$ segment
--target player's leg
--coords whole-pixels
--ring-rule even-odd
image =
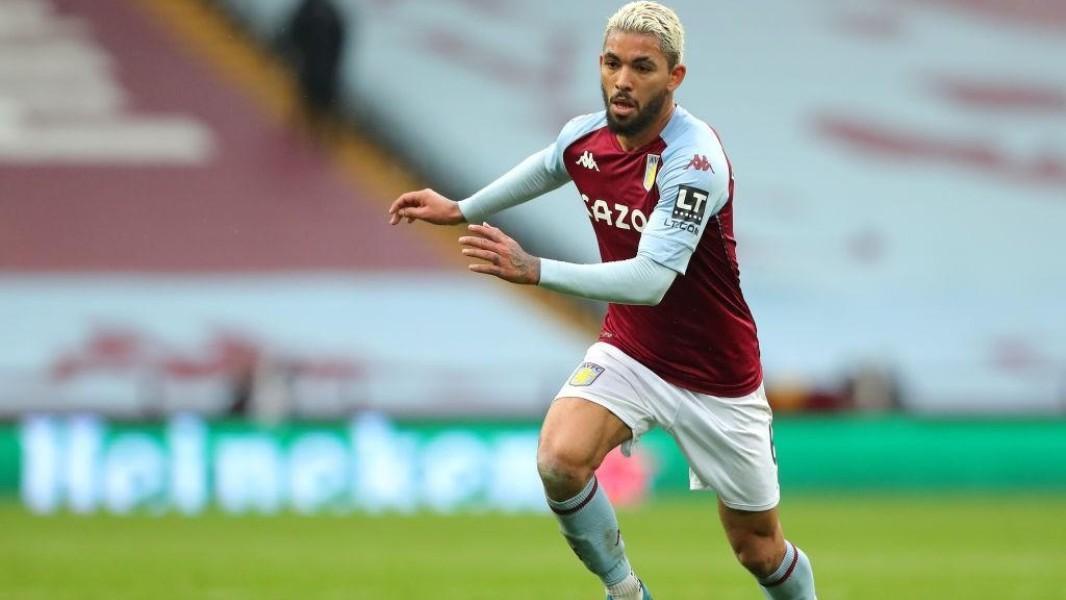
[[[780,498],[777,467],[772,436],[772,412],[761,388],[748,395],[737,398],[718,397],[687,392],[672,428],[674,436],[691,466],[693,488],[714,490],[718,496],[722,523],[739,562],[756,577],[768,599],[811,600],[815,598],[813,575],[806,556],[783,538],[776,508]]]
[[[595,477],[595,472],[609,451],[632,437],[631,429],[618,417],[603,406],[582,398],[560,397],[551,406],[543,424],[538,451],[537,464],[551,510],[555,513],[566,541],[588,569],[602,580],[611,598],[618,600],[643,598],[641,585],[634,575],[626,555],[614,510]]]
[[[641,373],[648,370],[613,346],[597,342],[590,347],[583,363],[559,392],[545,419],[538,450],[538,467],[550,505],[559,520],[563,534],[585,565],[603,581],[612,600],[648,600],[650,596],[633,573],[625,554],[624,544],[612,506],[595,478],[595,472],[609,451],[621,444],[623,453],[628,454],[628,447],[651,426],[663,419],[657,408],[660,404],[645,402],[645,398],[655,397],[654,390],[648,390]]]
[[[587,486],[608,452],[633,437],[631,430],[619,417],[603,406],[582,398],[560,397],[553,402],[543,422],[538,449],[537,466],[549,500],[561,501],[572,497]]]
[[[774,600],[816,600],[813,572],[809,559],[799,548],[784,538],[776,507],[765,511],[744,511],[731,508],[719,499],[719,515],[729,542],[737,559],[758,581],[766,598]]]

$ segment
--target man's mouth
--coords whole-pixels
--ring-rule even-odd
[[[611,100],[611,104],[614,114],[618,116],[627,116],[636,111],[636,104],[633,100],[623,97],[617,97]]]

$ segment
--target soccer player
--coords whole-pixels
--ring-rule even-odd
[[[768,599],[808,600],[816,598],[811,563],[798,547],[784,539],[778,515],[779,490],[771,427],[772,415],[764,393],[755,323],[741,292],[733,231],[733,171],[715,131],[674,102],[674,93],[685,79],[682,27],[674,11],[654,2],[632,2],[619,9],[607,22],[599,64],[605,110],[575,118],[564,126],[556,141],[469,198],[455,202],[429,189],[402,194],[389,208],[390,224],[420,220],[435,224],[469,223],[469,233],[458,240],[473,272],[610,303],[601,334],[548,409],[541,431],[537,464],[549,504],[569,544],[588,569],[601,578],[610,600],[646,600],[652,598],[629,564],[613,508],[594,476],[607,452],[621,445],[624,454],[649,427],[660,426],[672,435],[689,462],[691,487],[717,493],[719,517],[738,561],[754,575]],[[602,259],[600,264],[575,264],[531,256],[504,232],[483,222],[487,216],[555,189],[571,179],[577,186],[596,235]]]

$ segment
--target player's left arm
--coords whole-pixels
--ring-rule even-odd
[[[544,259],[526,253],[519,244],[498,229],[485,224],[470,226],[470,234],[459,239],[464,255],[485,261],[468,266],[472,271],[499,277],[513,283],[538,285],[564,294],[622,304],[655,305],[661,301],[678,275],[686,272],[689,261],[707,225],[728,200],[730,171],[723,154],[678,151],[665,163],[659,179],[660,199],[642,234],[637,255],[631,259],[595,264],[580,264]],[[692,162],[692,157],[698,155],[707,161]]]
[[[638,256],[632,259],[596,264],[577,264],[536,257],[524,251],[518,243],[497,228],[485,224],[469,226],[471,235],[460,237],[463,255],[485,261],[468,266],[474,272],[496,276],[513,283],[538,285],[554,291],[585,298],[623,304],[655,305],[659,303],[676,276],[676,272],[646,257]]]

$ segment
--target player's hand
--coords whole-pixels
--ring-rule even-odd
[[[470,264],[468,268],[477,273],[492,275],[513,283],[524,284],[538,284],[540,277],[540,259],[525,252],[517,242],[505,234],[499,229],[486,224],[480,225],[472,224],[467,227],[471,234],[459,238],[463,255],[483,260],[483,263]]]
[[[457,203],[428,188],[422,190],[410,192],[403,194],[393,202],[388,211],[390,225],[395,225],[406,219],[409,224],[417,219],[436,225],[453,225],[461,223],[464,219]]]

